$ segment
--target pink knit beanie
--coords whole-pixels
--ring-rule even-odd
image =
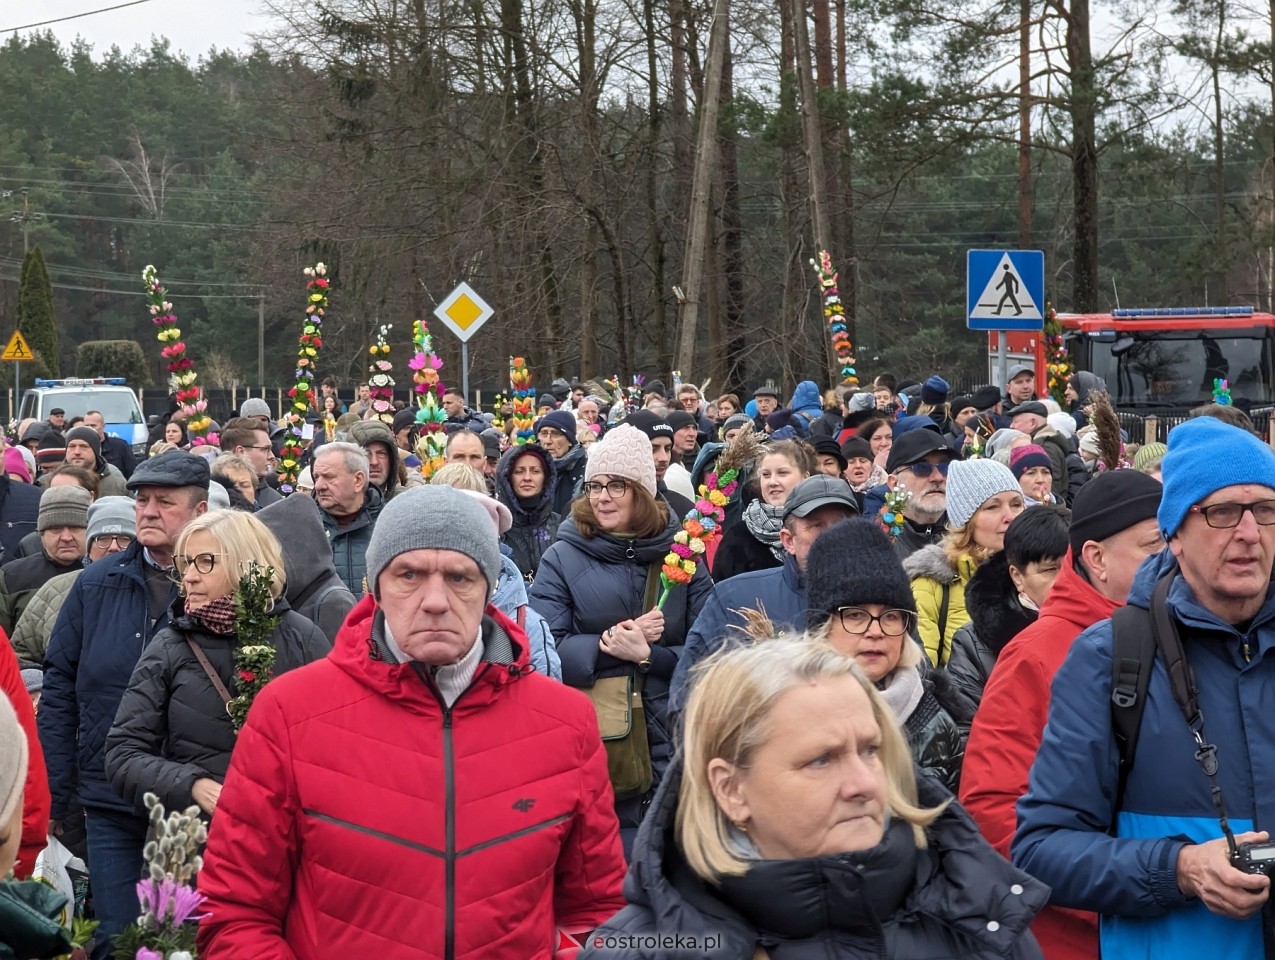
[[[630,425],[622,423],[609,431],[589,448],[585,476],[586,482],[598,475],[622,478],[639,484],[645,488],[654,499],[657,495],[656,478],[651,443],[645,433]]]

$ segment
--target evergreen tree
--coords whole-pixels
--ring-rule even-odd
[[[24,258],[20,281],[17,316],[17,326],[40,361],[44,369],[53,377],[59,376],[58,338],[54,318],[51,284],[40,247],[36,245]]]

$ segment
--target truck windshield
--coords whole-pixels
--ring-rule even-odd
[[[1273,397],[1271,351],[1266,340],[1255,337],[1213,337],[1194,333],[1188,338],[1178,338],[1171,334],[1116,343],[1089,341],[1090,370],[1105,380],[1117,406],[1194,406],[1212,401],[1214,379],[1227,379],[1233,399],[1246,399],[1255,404],[1269,403]]]

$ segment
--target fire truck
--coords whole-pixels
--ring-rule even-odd
[[[1252,412],[1264,411],[1275,403],[1275,314],[1256,311],[1253,307],[1204,307],[1119,309],[1106,313],[1057,315],[1074,368],[1092,372],[1105,380],[1116,410],[1144,415],[1181,415],[1193,407],[1212,401],[1215,379],[1226,379],[1235,405]],[[1040,396],[1048,393],[1043,336],[1033,333],[1009,333],[1009,361],[1034,362]],[[993,333],[989,347],[994,353],[996,341]]]

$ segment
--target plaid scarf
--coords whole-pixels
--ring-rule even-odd
[[[211,633],[221,635],[229,635],[234,633],[236,615],[234,594],[229,594],[204,605],[196,610],[191,610],[187,600],[186,614]]]

